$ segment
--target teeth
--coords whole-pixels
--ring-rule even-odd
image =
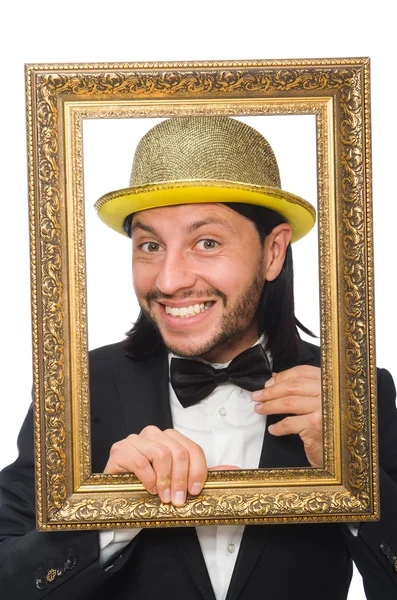
[[[168,314],[182,318],[184,318],[192,316],[208,310],[208,308],[215,303],[211,301],[209,302],[199,304],[191,305],[187,307],[176,308],[176,307],[165,306],[165,309]]]

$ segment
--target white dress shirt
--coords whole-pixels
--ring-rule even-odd
[[[266,423],[266,416],[257,414],[254,409],[255,405],[249,392],[229,382],[220,385],[205,399],[191,407],[183,408],[179,402],[171,385],[169,387],[171,411],[174,429],[197,443],[204,451],[209,468],[223,464],[236,466],[243,469],[258,468]],[[216,599],[221,600],[225,599],[237,557],[244,529],[242,526],[197,526],[196,530]],[[123,529],[100,532],[101,564],[107,563],[112,557],[120,552],[141,530],[137,529]],[[214,368],[225,368],[229,363],[222,364],[211,363]]]
[[[180,432],[200,445],[205,454],[208,468],[224,464],[237,466],[244,469],[258,468],[266,424],[266,416],[257,414],[254,410],[255,403],[251,399],[250,393],[229,382],[218,386],[208,397],[197,404],[186,409],[181,406],[170,383],[169,385],[170,403],[174,429]],[[237,557],[245,526],[197,526],[196,530],[213,589],[217,600],[224,600],[226,596]],[[142,529],[121,529],[117,530],[100,532],[101,564],[105,564],[125,547]],[[348,523],[347,527],[355,537],[358,533],[359,525]],[[211,363],[214,368],[226,367],[229,363],[221,364]],[[257,343],[263,343],[262,337]]]

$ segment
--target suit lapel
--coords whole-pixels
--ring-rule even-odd
[[[138,433],[148,425],[154,425],[163,430],[173,427],[169,398],[169,371],[168,356],[165,352],[152,359],[137,362],[128,359],[128,354],[125,364],[114,373],[122,411],[126,427],[128,433]],[[172,530],[173,542],[182,560],[205,600],[215,600],[214,594],[195,528],[191,527]]]
[[[283,419],[287,415],[272,415],[268,416],[266,424],[266,432],[264,438],[260,459],[259,468],[281,468],[309,466],[304,450],[303,445],[298,435],[292,435],[280,437],[275,437],[268,433],[268,427],[273,424]],[[316,355],[309,344],[302,344],[298,358],[295,364],[290,362],[283,361],[279,361],[272,366],[275,373],[280,372],[301,364],[319,364]]]
[[[181,558],[185,566],[188,570],[193,580],[196,584],[204,600],[216,600],[199,541],[195,527],[187,527],[178,529],[175,533],[175,544]]]
[[[263,525],[261,526],[246,526],[242,539],[239,552],[227,595],[226,600],[237,600],[246,585],[248,580],[255,568],[271,536],[274,532],[276,525]],[[282,419],[286,415],[272,415],[267,418],[266,429],[260,459],[259,468],[282,468],[308,466],[308,462],[305,455],[303,445],[299,437],[294,435],[277,438],[268,433],[267,429],[272,424]],[[302,344],[296,364],[312,364],[318,366],[318,359],[308,344]],[[273,371],[277,373],[296,365],[279,361],[273,365]]]
[[[169,400],[168,379],[168,358],[166,352],[158,356],[144,361],[133,361],[126,355],[125,359],[117,368],[114,373],[118,393],[122,412],[128,434],[133,433],[140,433],[147,425],[155,425],[162,430],[173,427]]]

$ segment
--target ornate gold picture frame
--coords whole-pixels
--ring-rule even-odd
[[[84,529],[126,527],[163,527],[206,524],[331,521],[365,521],[379,519],[374,326],[369,75],[369,59],[324,59],[198,63],[26,65],[31,254],[37,504],[37,525],[40,530]],[[91,471],[89,384],[88,362],[83,159],[84,148],[83,123],[89,119],[146,118],[194,115],[242,116],[257,115],[314,115],[316,122],[322,387],[324,426],[324,467],[211,472],[200,496],[190,498],[182,508],[160,503],[159,497],[148,494],[133,475],[102,475]]]

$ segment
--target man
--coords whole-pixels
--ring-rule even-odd
[[[231,118],[192,118],[168,119],[151,130],[138,145],[129,188],[108,194],[97,202],[99,215],[107,225],[132,237],[134,288],[143,311],[125,343],[94,350],[90,358],[90,392],[92,407],[93,470],[111,473],[134,472],[152,495],[158,494],[163,502],[184,505],[186,494],[199,495],[209,467],[228,468],[282,467],[322,464],[321,392],[318,348],[300,341],[294,316],[290,243],[309,231],[314,222],[314,210],[307,202],[281,190],[276,161],[268,143],[255,130]],[[369,600],[396,598],[397,592],[397,534],[396,501],[397,458],[394,443],[397,427],[393,382],[387,372],[379,371],[380,439],[382,522],[362,525],[356,537],[345,525],[230,526],[107,532],[35,533],[31,414],[20,435],[20,458],[3,472],[1,480],[0,552],[2,585],[10,598],[88,599],[167,598],[247,599],[252,598],[345,600],[351,577],[351,554],[362,572]]]

